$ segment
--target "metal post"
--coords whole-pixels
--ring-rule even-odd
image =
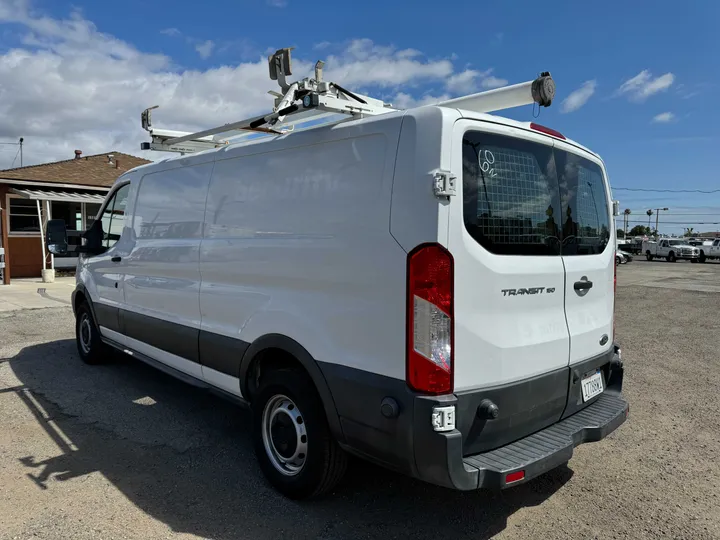
[[[21,136],[19,140],[20,152],[20,166],[22,169],[23,165],[23,144],[24,138],[22,137]]]
[[[45,203],[46,213],[46,217],[45,226],[43,226],[43,230],[44,229],[47,223],[51,218],[51,205],[49,200],[46,200]],[[54,254],[50,253],[50,261],[51,267],[50,265],[51,270],[54,270]]]
[[[659,228],[659,213],[661,210],[664,211],[668,211],[668,208],[656,208],[656,233],[657,234],[659,235],[658,226]]]
[[[42,269],[45,270],[46,268],[46,261],[45,244],[42,215],[41,206],[40,200],[36,200],[37,210],[40,226],[40,231],[42,248],[43,260],[43,264]]]

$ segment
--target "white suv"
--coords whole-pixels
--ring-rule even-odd
[[[79,355],[87,364],[104,362],[111,346],[194,384],[204,386],[251,406],[256,457],[270,482],[284,494],[300,499],[330,490],[343,475],[347,452],[438,485],[464,490],[520,484],[568,461],[578,443],[600,440],[625,421],[629,408],[622,396],[623,367],[614,339],[615,236],[606,171],[599,156],[545,127],[447,107],[428,106],[159,161],[128,172],[118,179],[86,237],[86,252],[79,260],[74,298]],[[49,241],[57,252],[59,224],[51,221]]]

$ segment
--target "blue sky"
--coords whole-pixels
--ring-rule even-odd
[[[0,140],[7,141],[24,132],[29,161],[60,159],[81,143],[87,154],[104,144],[133,151],[144,138],[137,119],[142,107],[162,102],[155,121],[163,118],[182,128],[236,120],[271,106],[263,94],[271,88],[262,59],[269,50],[294,45],[298,78],[318,59],[329,59],[327,71],[352,88],[403,105],[529,80],[540,71],[550,70],[557,83],[557,99],[551,108],[542,110],[538,120],[602,154],[614,188],[720,190],[716,164],[720,137],[720,113],[711,98],[720,95],[720,75],[716,67],[720,53],[720,2],[608,2],[598,3],[558,1],[542,5],[535,2],[377,2],[323,4],[293,0],[192,2],[180,0],[170,3],[124,0],[120,10],[117,3],[83,0],[0,0],[0,94],[4,99],[40,84],[72,86],[65,108],[56,88],[50,98],[59,114],[43,110],[43,121],[30,118],[44,109],[42,103],[32,104],[29,94],[0,110],[10,119],[0,131]],[[697,230],[720,230],[720,225],[700,225],[699,221],[720,222],[720,194],[677,194],[615,190],[614,197],[640,221],[647,207],[671,207],[665,221],[687,222]],[[532,108],[527,107],[502,113],[523,122],[532,119]],[[382,65],[367,85],[360,82],[370,60]],[[10,167],[12,147],[0,149],[0,168]],[[49,139],[51,130],[62,123],[62,141]],[[682,232],[683,224],[661,227],[664,232]],[[32,66],[37,66],[37,81],[29,79]],[[708,216],[679,215],[706,211]],[[60,121],[65,110],[76,112]],[[85,90],[94,97],[81,99]]]

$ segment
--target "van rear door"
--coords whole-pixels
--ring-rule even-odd
[[[561,255],[562,206],[553,157],[553,140],[549,137],[517,128],[481,121],[462,120],[455,123],[453,142],[453,169],[458,175],[458,195],[451,198],[448,247],[454,259],[455,277],[454,312],[455,328],[453,354],[455,393],[484,388],[505,387],[516,397],[513,406],[500,406],[501,414],[515,410],[516,418],[507,420],[516,424],[527,419],[524,409],[540,411],[546,403],[553,414],[544,419],[549,422],[558,420],[565,404],[570,341],[565,315],[565,272]],[[556,372],[556,379],[527,383],[533,388],[513,389],[509,385],[517,381],[525,381],[550,372]]]
[[[613,325],[615,261],[613,243],[611,208],[608,186],[602,163],[598,158],[567,143],[556,141],[554,154],[563,204],[564,219],[563,228],[562,257],[566,273],[565,310],[570,337],[570,367],[575,366],[608,352],[613,347]],[[588,364],[587,369],[577,375],[581,377],[596,366]]]

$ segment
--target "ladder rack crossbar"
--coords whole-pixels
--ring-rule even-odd
[[[190,153],[215,148],[227,144],[240,142],[258,134],[281,136],[290,132],[331,125],[353,119],[390,113],[397,111],[380,100],[352,92],[335,83],[322,81],[322,61],[315,65],[315,78],[308,77],[298,82],[288,83],[284,76],[291,74],[290,59],[290,49],[280,49],[269,58],[270,77],[278,82],[283,93],[269,92],[276,97],[273,112],[192,133],[152,128],[151,111],[158,106],[147,108],[141,115],[142,126],[151,136],[151,142],[142,144],[141,149]],[[535,103],[545,107],[550,106],[555,94],[555,84],[549,73],[545,72],[532,81],[448,100],[437,105],[481,112],[490,112]],[[304,123],[321,120],[331,116],[338,116],[336,120],[304,128],[299,127]]]

